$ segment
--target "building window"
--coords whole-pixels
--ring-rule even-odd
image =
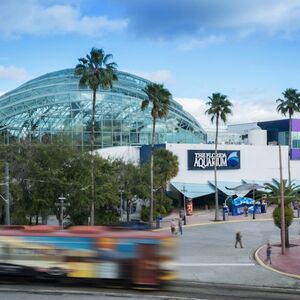
[[[292,132],[292,148],[300,148],[300,132]]]
[[[278,132],[278,144],[281,145],[288,145],[288,132]]]

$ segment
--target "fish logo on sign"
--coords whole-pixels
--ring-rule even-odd
[[[238,166],[240,161],[238,155],[238,153],[237,152],[233,152],[228,156],[227,161],[228,166],[233,167],[234,167]]]

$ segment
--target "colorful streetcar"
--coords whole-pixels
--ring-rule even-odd
[[[61,230],[57,227],[40,225],[42,226],[27,226],[3,227],[0,231],[0,275],[12,275],[38,277],[72,278],[114,280],[123,281],[136,286],[158,286],[168,281],[175,279],[176,275],[174,268],[175,244],[174,237],[164,233],[147,231],[136,231],[103,227],[78,226],[65,230]]]

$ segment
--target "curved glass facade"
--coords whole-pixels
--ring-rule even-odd
[[[88,89],[81,89],[78,85],[79,78],[74,76],[74,69],[66,69],[41,76],[26,83],[0,97],[0,123],[2,143],[8,143],[13,139],[32,138],[40,141],[51,140],[55,136],[69,136],[73,144],[85,147],[90,147],[91,114],[92,92]],[[96,114],[96,137],[95,144],[96,148],[127,145],[151,144],[152,120],[150,112],[151,107],[145,111],[141,111],[141,102],[146,96],[143,89],[150,81],[124,72],[118,72],[118,81],[114,82],[113,88],[108,90],[101,90],[97,91]],[[201,125],[176,102],[172,99],[169,113],[166,119],[158,120],[156,128],[156,143],[203,143],[206,139],[206,135]]]

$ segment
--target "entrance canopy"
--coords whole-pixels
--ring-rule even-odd
[[[243,197],[249,193],[249,192],[254,190],[264,192],[268,192],[264,187],[264,183],[269,182],[267,181],[243,180],[240,182],[222,181],[218,181],[217,186],[219,191],[223,193],[228,196],[232,196],[237,195],[235,196]],[[191,199],[200,197],[212,194],[215,192],[215,188],[214,181],[208,181],[207,184],[203,183],[193,183],[175,182],[171,182],[171,186],[186,197]]]
[[[196,198],[200,197],[214,193],[214,188],[207,184],[187,183],[177,182],[171,182],[171,185],[177,190],[181,193],[185,195],[185,197],[190,198]]]

